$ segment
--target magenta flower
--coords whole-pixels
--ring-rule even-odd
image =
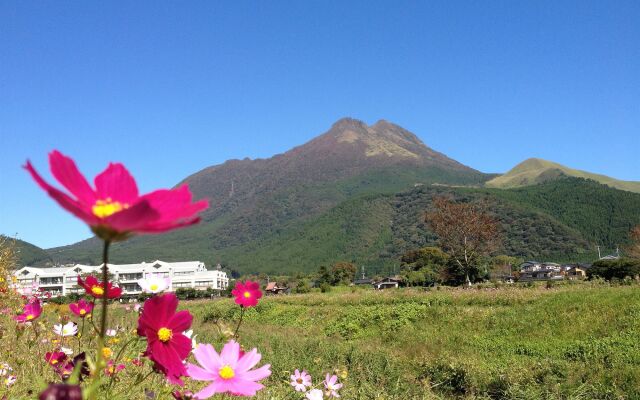
[[[99,281],[96,277],[92,276],[88,276],[83,282],[82,277],[78,276],[77,281],[78,285],[84,288],[87,294],[95,298],[101,298],[104,296],[105,288],[104,283]],[[106,285],[107,293],[107,298],[111,299],[115,299],[120,297],[122,293],[122,289],[113,285],[111,282],[107,282],[107,287]]]
[[[256,348],[240,356],[240,345],[232,339],[223,348],[220,354],[216,352],[213,346],[209,344],[200,344],[193,353],[200,366],[189,363],[187,367],[188,374],[192,379],[212,382],[194,396],[199,399],[205,399],[211,397],[215,394],[228,392],[238,396],[253,396],[265,386],[257,382],[271,375],[270,365],[266,364],[256,370],[250,370],[260,361],[261,357]]]
[[[78,302],[69,304],[70,311],[80,318],[84,318],[88,315],[90,315],[94,307],[92,303],[88,302],[82,299]]]
[[[340,397],[338,390],[342,388],[343,384],[337,383],[338,377],[334,375],[327,374],[325,379],[323,383],[324,383],[325,389],[327,393],[328,397]]]
[[[310,375],[305,371],[300,372],[297,368],[291,376],[290,375],[291,380],[290,384],[294,387],[295,390],[301,392],[305,392],[308,387],[312,386],[312,380]]]
[[[258,282],[247,281],[243,283],[238,281],[231,293],[235,296],[235,303],[240,305],[245,308],[257,306],[258,300],[262,297],[262,293]]]
[[[105,374],[108,376],[112,376],[125,369],[126,368],[124,364],[117,364],[117,365],[111,360],[107,363],[107,368],[105,368]]]
[[[18,322],[23,323],[32,321],[36,319],[40,316],[42,312],[42,308],[40,302],[37,298],[34,298],[24,305],[23,313],[13,318]]]
[[[52,383],[42,392],[41,392],[38,398],[40,400],[82,400],[83,396],[81,387],[79,385],[57,384]]]
[[[182,385],[181,376],[186,375],[186,370],[183,362],[191,352],[191,340],[182,333],[191,326],[193,317],[188,311],[177,312],[178,300],[174,292],[161,295],[155,296],[145,301],[142,313],[138,321],[138,335],[142,336],[147,338],[147,348],[145,353],[155,364],[156,368],[165,374],[170,382]]]
[[[48,184],[37,172],[28,160],[25,167],[39,186],[65,209],[88,224],[94,233],[104,240],[123,240],[136,233],[159,233],[194,224],[200,220],[197,214],[208,207],[208,203],[205,199],[192,204],[192,196],[187,186],[169,190],[158,190],[142,196],[139,195],[136,182],[127,169],[121,163],[110,163],[107,168],[94,179],[95,190],[79,171],[72,159],[57,151],[49,153],[49,161],[51,172],[58,182],[68,190],[68,194]]]
[[[57,368],[60,364],[64,363],[67,359],[67,355],[64,352],[60,351],[56,351],[52,352],[47,352],[45,355],[45,360],[51,365]]]

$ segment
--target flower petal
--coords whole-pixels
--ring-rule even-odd
[[[184,310],[178,312],[172,316],[168,323],[168,327],[174,331],[182,332],[186,330],[191,326],[193,318],[189,311]]]
[[[48,193],[58,204],[71,213],[85,222],[90,225],[96,224],[99,220],[92,214],[87,212],[85,207],[80,203],[73,199],[63,192],[50,185],[38,174],[29,161],[24,167],[31,175],[38,185]]]
[[[95,182],[97,198],[102,200],[111,199],[112,201],[132,205],[138,198],[138,190],[136,182],[124,165],[119,163],[110,163],[104,171],[95,177]]]
[[[257,365],[261,358],[261,354],[258,353],[256,347],[249,352],[245,353],[238,361],[236,369],[243,372],[248,371],[256,365]]]
[[[240,346],[238,343],[232,340],[225,344],[221,352],[221,357],[223,361],[223,364],[228,364],[231,368],[235,369],[239,358]]]
[[[257,369],[245,372],[241,374],[242,379],[250,380],[253,381],[257,381],[265,378],[271,375],[270,364],[266,364],[261,367]]]
[[[206,381],[210,381],[217,377],[218,374],[206,370],[194,364],[188,363],[186,369],[187,367],[187,372],[188,376],[195,380]]]
[[[211,397],[217,393],[224,393],[225,391],[221,384],[223,382],[215,381],[200,391],[196,393],[194,397],[197,399],[206,399],[210,397]]]
[[[86,179],[79,171],[74,161],[56,150],[49,154],[49,161],[52,174],[62,185],[82,203],[86,205],[93,205],[96,200],[96,195]]]
[[[210,371],[216,372],[224,365],[223,361],[220,356],[215,350],[213,346],[209,344],[199,344],[193,352],[196,359],[203,367]]]

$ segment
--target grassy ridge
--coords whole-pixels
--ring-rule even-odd
[[[624,181],[613,178],[607,176],[570,168],[551,161],[534,158],[523,161],[505,174],[494,178],[486,182],[486,187],[499,188],[512,188],[533,185],[555,180],[564,177],[574,177],[592,180],[617,189],[638,193],[640,193],[640,182],[634,181]]]
[[[640,300],[638,287],[612,287],[579,285],[548,290],[541,288],[435,292],[391,291],[383,293],[363,291],[270,298],[246,314],[246,324],[242,329],[242,341],[248,347],[258,346],[275,370],[271,385],[265,394],[281,398],[289,389],[285,383],[288,372],[296,368],[307,368],[315,376],[335,368],[345,368],[349,371],[343,397],[349,399],[505,398],[511,399],[614,398],[638,398],[640,394]],[[213,321],[230,323],[238,317],[238,309],[229,301],[188,306],[200,322],[195,329],[204,340],[217,340]]]

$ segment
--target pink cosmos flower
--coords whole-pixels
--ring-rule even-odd
[[[328,373],[323,383],[324,383],[325,389],[327,393],[328,397],[340,397],[339,393],[337,391],[342,388],[343,384],[337,383],[338,378],[337,375],[331,375]]]
[[[291,380],[291,384],[295,390],[301,392],[305,392],[308,387],[312,386],[312,380],[310,375],[304,369],[301,373],[297,368],[291,376],[290,375]]]
[[[105,290],[104,283],[99,281],[96,277],[92,276],[88,276],[83,282],[82,277],[78,276],[77,281],[78,285],[84,288],[87,294],[95,298],[103,298]],[[118,287],[113,286],[111,282],[107,282],[107,298],[111,299],[115,299],[120,297],[122,293],[122,289]]]
[[[159,233],[194,224],[200,221],[197,214],[208,207],[208,202],[204,200],[193,203],[191,194],[187,186],[169,190],[159,190],[140,196],[136,182],[127,169],[121,163],[110,163],[107,168],[94,179],[95,190],[88,182],[84,176],[80,173],[73,160],[58,151],[54,151],[49,154],[50,169],[55,178],[70,194],[64,192],[52,186],[42,178],[28,160],[25,167],[39,186],[65,209],[88,224],[94,233],[104,240],[123,240],[136,233]]]
[[[266,364],[256,370],[250,370],[260,361],[261,356],[255,348],[241,356],[239,344],[232,339],[223,348],[220,354],[216,352],[213,346],[209,344],[199,344],[195,351],[194,355],[200,366],[189,363],[187,367],[188,374],[192,379],[212,382],[194,396],[199,399],[205,399],[211,397],[215,394],[228,392],[238,396],[253,396],[265,386],[257,382],[271,375],[270,365]]]
[[[193,317],[188,311],[177,312],[178,300],[174,292],[156,296],[145,301],[142,313],[138,321],[138,335],[147,337],[147,348],[145,353],[155,364],[156,368],[165,374],[170,382],[182,385],[181,376],[186,375],[186,370],[183,362],[191,352],[191,340],[182,333],[191,326]]]
[[[13,318],[18,322],[23,323],[32,321],[36,319],[41,315],[42,311],[41,302],[36,298],[34,298],[24,305],[23,313]]]
[[[243,283],[238,281],[231,293],[235,296],[235,303],[240,305],[245,308],[257,306],[258,300],[262,297],[262,293],[258,282],[247,281]]]
[[[90,315],[94,307],[92,303],[88,302],[82,299],[78,302],[69,304],[70,311],[80,318],[84,318],[88,315]]]

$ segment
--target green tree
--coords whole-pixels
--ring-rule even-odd
[[[354,279],[356,272],[356,267],[354,264],[347,262],[338,262],[333,264],[331,269],[332,281],[331,283],[334,285],[347,285],[352,283]]]
[[[589,278],[597,277],[601,277],[607,280],[610,280],[614,278],[621,279],[629,277],[634,278],[640,275],[640,260],[626,258],[622,258],[617,260],[597,260],[587,272]]]
[[[450,261],[449,256],[440,249],[436,247],[426,247],[416,250],[410,250],[401,257],[401,274],[408,286],[427,286],[448,281],[448,268]]]

